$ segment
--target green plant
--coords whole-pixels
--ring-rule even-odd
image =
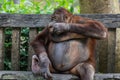
[[[11,50],[12,42],[10,41],[12,41],[11,37],[12,33],[12,28],[6,28],[5,31],[5,41],[4,45],[5,49],[5,54],[4,67],[5,70],[10,70],[11,68],[11,52],[10,54]]]
[[[19,0],[21,1],[20,4],[16,4],[12,1],[14,0],[8,1],[9,0],[4,0],[4,2],[1,7],[0,13],[14,13],[27,14],[31,14],[29,13],[34,14],[32,13],[37,14],[39,10],[39,3],[35,3],[34,1],[34,3],[27,0]]]
[[[12,13],[27,14],[51,14],[54,10],[55,8],[59,7],[63,7],[71,11],[72,12],[78,13],[79,11],[79,5],[75,7],[73,7],[74,0],[69,0],[69,2],[66,0],[41,0],[41,2],[37,2],[28,0],[20,0],[20,4],[15,4],[13,0],[7,1],[9,0],[4,0],[4,2],[1,1],[0,4],[2,4],[0,11],[0,13]],[[74,11],[75,8],[77,8],[77,11]]]

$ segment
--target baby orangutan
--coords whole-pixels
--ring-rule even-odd
[[[104,25],[100,22],[93,20],[74,15],[67,10],[63,8],[59,8],[55,10],[51,17],[51,23],[40,33],[37,36],[31,43],[32,46],[35,52],[35,55],[33,55],[32,60],[32,72],[37,75],[38,74],[49,80],[52,79],[52,72],[57,73],[68,73],[76,75],[81,79],[79,80],[93,80],[95,71],[95,59],[94,54],[96,42],[97,39],[103,39],[107,37],[107,30]]]

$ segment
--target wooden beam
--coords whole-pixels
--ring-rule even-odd
[[[28,70],[31,70],[31,65],[32,55],[35,54],[32,47],[31,48],[30,42],[33,41],[33,38],[34,40],[37,34],[37,29],[35,28],[30,28],[29,37],[29,43],[28,56]]]
[[[115,53],[115,72],[120,72],[120,28],[116,28],[116,40]]]
[[[11,62],[12,68],[12,70],[19,70],[20,66],[19,67],[20,62],[19,57],[20,59],[20,28],[15,28],[14,30],[13,28],[12,35],[12,49],[11,56],[12,64]]]
[[[44,79],[40,76],[35,76],[31,73],[33,72],[27,71],[0,71],[0,79],[8,79],[6,80],[10,79],[14,80],[12,79],[23,80],[46,80]],[[98,74],[96,73],[94,77],[94,80],[120,80],[120,74],[118,73],[109,73],[105,74],[101,73],[103,74]],[[78,77],[70,74],[53,74],[53,80],[80,80]]]
[[[3,70],[4,68],[4,29],[2,28],[0,28],[0,70]]]
[[[33,72],[27,71],[0,71],[0,79],[11,79],[24,80],[44,80],[46,79],[42,79],[44,78],[38,75],[36,76],[31,73]],[[70,74],[53,74],[53,80],[79,80],[81,79],[77,79],[79,78],[75,76]]]
[[[108,54],[107,57],[108,55],[107,59],[108,57],[107,64],[107,72],[109,72],[110,73],[115,71],[115,51],[116,37],[116,29],[109,29],[109,32],[108,35],[109,33],[108,38],[108,47],[107,45],[108,49]]]
[[[44,14],[0,14],[0,27],[46,27],[50,21],[50,15]],[[120,27],[120,14],[84,14],[84,15],[82,14],[78,16],[80,16],[94,19],[98,20],[105,24],[106,27],[111,28],[116,28]]]

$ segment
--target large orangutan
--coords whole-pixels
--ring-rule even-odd
[[[39,34],[37,36],[32,42],[31,44],[35,52],[35,55],[33,55],[32,60],[32,72],[35,74],[39,74],[43,76],[45,78],[49,80],[50,79],[52,79],[52,72],[57,73],[70,73],[76,75],[80,77],[80,80],[93,80],[94,75],[95,71],[95,61],[94,54],[96,42],[96,39],[103,39],[107,37],[107,30],[103,24],[97,21],[89,19],[74,15],[65,9],[63,8],[59,8],[55,10],[51,17],[51,23]]]

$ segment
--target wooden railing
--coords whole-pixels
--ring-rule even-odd
[[[31,57],[34,52],[29,44],[29,42],[30,42],[34,39],[37,34],[37,28],[43,28],[47,26],[50,21],[50,15],[43,15],[45,14],[40,15],[36,15],[30,14],[32,15],[10,14],[0,14],[0,70],[4,70],[4,59],[5,59],[4,55],[5,49],[4,44],[5,38],[5,34],[4,32],[5,28],[11,27],[12,29],[12,37],[11,35],[12,41],[11,56],[11,60],[12,70],[21,70],[19,69],[20,51],[20,36],[21,28],[23,27],[27,27],[29,28],[29,32],[28,49],[28,70],[30,70],[31,61]],[[103,40],[99,40],[97,44],[96,53],[96,62],[97,66],[96,68],[96,72],[120,72],[120,15],[118,14],[97,14],[89,15],[85,14],[87,15],[79,15],[81,16],[91,18],[103,22],[108,29],[109,30],[109,34],[108,39]]]

